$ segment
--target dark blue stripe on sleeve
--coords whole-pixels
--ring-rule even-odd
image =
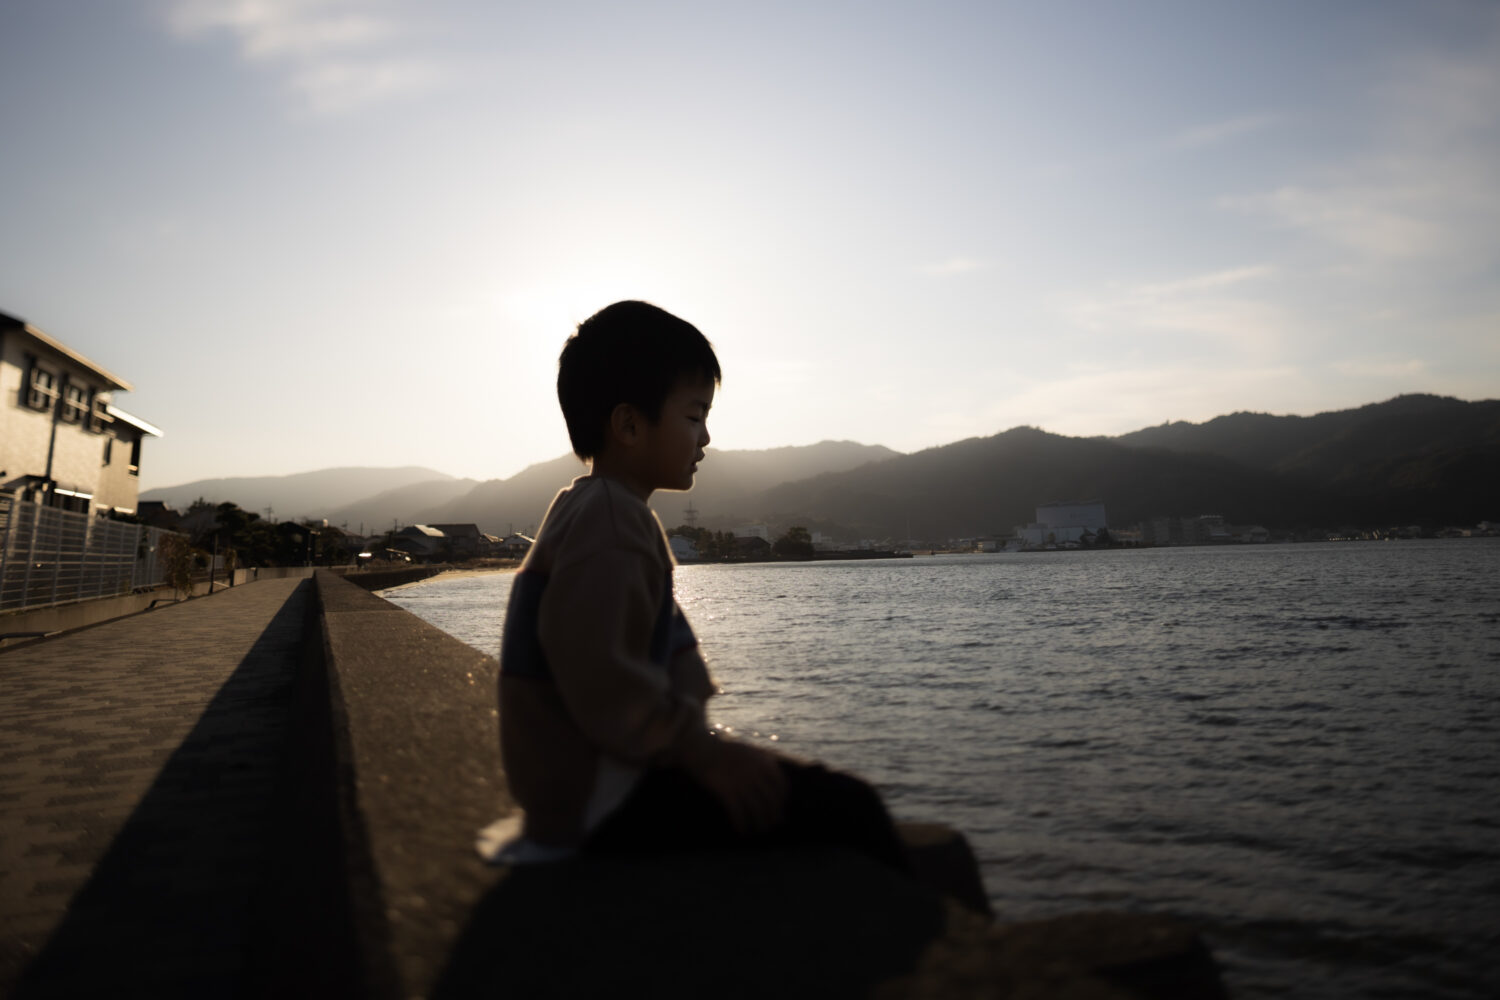
[[[542,595],[548,579],[545,574],[530,570],[524,570],[517,573],[511,588],[501,642],[500,667],[502,675],[546,679],[551,680],[551,672],[539,639],[538,620]]]
[[[669,571],[662,605],[658,612],[650,647],[650,655],[653,662],[665,667],[679,650],[696,646],[698,642],[690,626],[672,596],[671,576]]]

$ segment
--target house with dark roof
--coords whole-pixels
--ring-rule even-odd
[[[25,321],[0,312],[0,491],[48,505],[81,512],[104,513],[132,513],[136,512],[143,439],[162,436],[162,430],[114,405],[114,394],[132,389],[128,382]]]
[[[480,531],[477,525],[472,523],[448,523],[446,524],[434,524],[427,526],[441,532],[449,543],[450,558],[461,559],[476,558],[490,554],[490,536]]]
[[[503,555],[513,558],[524,558],[534,543],[534,539],[521,533],[512,533],[504,538],[496,540],[496,550]]]
[[[436,561],[447,558],[444,549],[446,537],[442,531],[432,526],[424,525],[409,525],[395,532],[389,547],[404,553],[414,561],[423,562]]]

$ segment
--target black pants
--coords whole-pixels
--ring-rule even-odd
[[[627,799],[590,834],[582,849],[587,853],[614,856],[640,855],[701,849],[800,846],[840,846],[860,851],[899,871],[910,871],[904,848],[877,792],[861,779],[816,765],[781,758],[780,763],[786,779],[787,795],[783,820],[765,833],[745,835],[736,831],[728,813],[716,796],[679,769],[649,769]]]

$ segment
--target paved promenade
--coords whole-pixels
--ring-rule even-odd
[[[311,581],[262,581],[0,653],[0,996],[149,995],[251,996],[274,990],[265,958],[286,934],[274,916],[286,910],[285,858],[291,853],[287,804],[298,659]]]

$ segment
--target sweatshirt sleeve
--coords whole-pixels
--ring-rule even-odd
[[[674,689],[668,670],[651,660],[651,638],[662,600],[668,600],[666,567],[635,539],[595,537],[563,555],[554,563],[538,612],[538,635],[559,693],[573,720],[586,737],[608,754],[629,763],[679,761],[696,753],[709,736],[702,698]]]

